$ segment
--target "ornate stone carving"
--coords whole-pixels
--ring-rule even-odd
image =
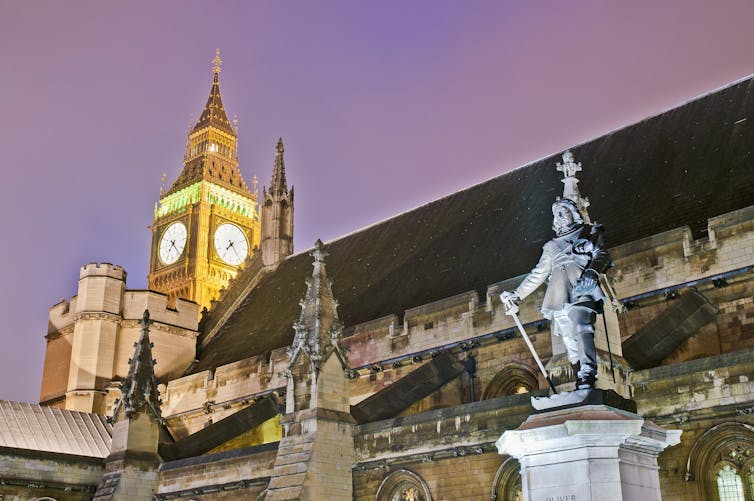
[[[126,417],[130,418],[145,407],[151,412],[158,422],[164,424],[160,408],[161,403],[154,371],[156,360],[152,358],[152,349],[154,345],[149,340],[149,327],[152,322],[149,315],[149,311],[145,309],[141,324],[141,334],[139,340],[134,344],[135,350],[133,358],[129,362],[130,366],[128,375],[120,385],[121,396],[116,405],[112,416],[117,421],[119,412],[123,410]]]
[[[384,478],[378,489],[376,497],[376,501],[432,501],[432,497],[426,484],[420,476],[410,470],[400,469],[391,473]]]
[[[343,325],[338,316],[337,309],[338,304],[332,295],[331,282],[327,276],[324,259],[327,254],[324,250],[324,244],[318,239],[311,254],[314,259],[312,276],[307,279],[307,291],[304,298],[300,303],[302,309],[299,320],[294,325],[295,335],[292,345],[289,349],[289,368],[295,364],[300,356],[304,355],[309,358],[316,371],[334,353],[339,358],[344,370],[349,370],[344,351],[340,344],[340,337],[343,329]]]

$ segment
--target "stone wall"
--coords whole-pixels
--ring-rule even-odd
[[[156,499],[203,500],[253,499],[266,488],[274,464],[277,451],[277,443],[251,447],[164,463],[159,470],[160,482]]]
[[[357,462],[354,468],[354,491],[358,500],[374,500],[380,486],[389,475],[404,471],[412,472],[423,481],[433,500],[454,500],[458,499],[489,500],[498,469],[506,458],[497,454],[494,444],[504,430],[517,428],[529,414],[529,394],[505,397],[358,426],[356,430],[356,442]],[[378,499],[390,499],[384,489]]]
[[[664,500],[704,500],[700,496],[697,481],[686,481],[686,469],[692,447],[702,434],[716,425],[729,422],[754,424],[754,350],[743,351],[635,372],[631,376],[631,382],[640,415],[665,427],[684,430],[679,444],[666,450],[659,458],[661,486]]]
[[[98,458],[89,458],[64,454],[1,448],[0,453],[0,500],[26,500],[47,496],[57,499],[64,499],[73,501],[90,499],[104,471],[103,461]]]

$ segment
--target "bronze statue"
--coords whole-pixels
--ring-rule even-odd
[[[577,377],[577,389],[593,388],[597,377],[596,351],[594,341],[594,325],[597,313],[602,313],[605,297],[599,285],[599,274],[605,272],[611,265],[609,254],[604,248],[603,236],[604,230],[601,225],[585,223],[575,202],[569,199],[559,199],[552,205],[554,238],[545,244],[540,260],[514,292],[505,291],[500,295],[504,303],[523,299],[532,293],[544,282],[549,281],[541,309],[545,318],[549,319],[554,333],[561,336],[567,351],[567,355]]]

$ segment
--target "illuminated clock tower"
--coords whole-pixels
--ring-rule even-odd
[[[260,225],[256,193],[249,190],[238,168],[237,145],[237,128],[228,119],[222,102],[219,81],[221,61],[218,50],[213,61],[213,81],[206,105],[199,119],[189,134],[183,169],[174,183],[161,197],[155,208],[148,288],[168,294],[171,303],[178,297],[192,300],[209,309],[210,303],[236,274],[238,268],[260,241]]]

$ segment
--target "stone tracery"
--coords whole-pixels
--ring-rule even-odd
[[[376,496],[376,501],[433,501],[427,485],[421,477],[412,471],[404,469],[400,469],[392,472],[385,477],[379,487]]]

